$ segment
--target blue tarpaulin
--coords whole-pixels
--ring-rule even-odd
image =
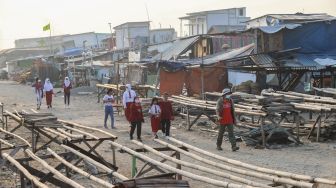
[[[308,23],[303,23],[302,26],[291,30],[286,30],[283,34],[283,43],[284,49],[289,49],[294,48],[301,47],[301,53],[324,53],[327,51],[336,50],[336,20],[332,20],[330,21],[323,21]]]

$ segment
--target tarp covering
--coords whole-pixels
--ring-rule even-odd
[[[302,25],[300,24],[283,24],[285,25],[269,26],[264,26],[258,27],[259,29],[265,33],[271,34],[274,33],[278,32],[283,29],[289,29],[291,30],[296,28]]]
[[[301,52],[306,53],[325,53],[326,51],[335,50],[336,48],[336,19],[331,21],[325,21],[309,23],[302,24],[302,26],[292,30],[288,30],[283,33],[283,39],[284,49],[287,49],[301,47]]]
[[[174,72],[168,72],[161,69],[160,74],[160,93],[168,92],[171,95],[178,95],[182,93],[184,84],[187,90],[188,96],[199,95],[201,92],[201,68],[192,68],[187,70],[181,70]],[[224,70],[226,69],[213,67],[211,68],[204,68],[204,91],[207,92],[221,91],[224,87],[225,80],[227,76],[227,71]]]

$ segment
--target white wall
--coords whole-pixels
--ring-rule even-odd
[[[150,33],[150,44],[155,44],[167,42],[171,41],[175,39],[176,39],[176,33],[174,29],[167,29],[165,30],[151,30]]]
[[[124,27],[115,29],[116,35],[116,49],[120,49],[132,47],[131,44],[136,45],[136,38],[139,37],[149,37],[149,27],[147,26],[142,26],[134,27],[122,26]]]
[[[102,40],[110,37],[110,34],[98,34],[91,32],[93,33],[85,33],[76,35],[72,35],[64,37],[63,41],[71,41],[73,40],[75,44],[75,47],[80,48],[84,47],[83,46],[83,42],[86,41],[85,44],[85,46],[87,49],[92,47],[93,48],[100,48],[102,44]]]

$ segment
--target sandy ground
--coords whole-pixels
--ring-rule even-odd
[[[336,179],[336,142],[320,143],[314,143],[304,140],[304,145],[297,147],[287,147],[280,149],[275,149],[271,150],[267,149],[260,150],[245,146],[241,143],[239,152],[231,152],[229,143],[226,140],[223,144],[224,151],[218,151],[215,149],[216,135],[212,133],[201,131],[195,126],[192,131],[186,131],[181,125],[182,120],[176,117],[171,131],[173,137],[201,148],[223,156],[264,167],[325,178]],[[54,98],[53,105],[54,109],[50,110],[46,109],[45,101],[44,100],[41,112],[51,112],[62,119],[69,120],[80,123],[84,125],[103,129],[103,104],[97,103],[97,98],[95,94],[91,95],[77,95],[73,94],[71,97],[71,105],[70,109],[64,109],[63,94],[59,94]],[[29,86],[21,85],[11,82],[0,81],[0,101],[5,103],[5,108],[10,110],[19,109],[28,110],[32,108],[36,109],[33,89]],[[113,130],[109,129],[108,131],[118,136],[117,142],[131,148],[138,148],[134,144],[130,142],[128,132],[129,128],[124,116],[120,116],[115,114],[117,129]],[[131,157],[126,154],[121,154],[117,152],[117,164],[119,168],[119,172],[129,177],[131,172]],[[152,141],[150,130],[149,119],[147,118],[144,123],[142,132],[144,143],[154,146],[159,146]],[[108,161],[112,159],[109,144],[105,144],[99,148]],[[191,187],[212,187],[203,183],[184,178],[190,181]],[[5,170],[0,168],[0,187],[4,187],[2,182],[6,181]],[[89,187],[99,187],[99,186],[87,183],[85,179],[79,177],[77,181]],[[199,175],[205,174],[188,168],[181,168]],[[213,175],[206,175],[215,179],[222,180],[224,179]],[[182,155],[182,159],[190,161],[188,157]],[[140,168],[142,163],[138,161],[138,168]],[[153,155],[146,153],[154,158]],[[171,163],[166,163],[172,165]]]

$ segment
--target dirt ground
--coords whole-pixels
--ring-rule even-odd
[[[181,124],[182,120],[176,117],[171,131],[173,137],[201,148],[220,155],[245,162],[264,167],[325,178],[336,179],[336,142],[320,143],[313,143],[303,139],[304,145],[296,147],[292,146],[278,149],[264,149],[262,150],[244,146],[241,142],[239,152],[231,152],[229,143],[226,140],[223,144],[224,151],[219,151],[215,150],[216,134],[202,131],[198,127],[194,127],[192,131],[187,131]],[[71,97],[71,104],[70,109],[64,109],[63,94],[57,94],[53,101],[53,110],[46,109],[45,101],[43,101],[41,112],[53,112],[58,118],[80,123],[84,125],[103,129],[103,118],[104,112],[102,103],[97,103],[97,97],[95,94],[89,95],[79,95],[73,94]],[[33,90],[30,86],[20,85],[13,82],[0,81],[0,102],[4,102],[6,110],[18,110],[22,109],[27,110],[36,108]],[[128,131],[129,129],[128,124],[125,120],[124,116],[115,114],[115,122],[117,129],[113,130],[106,130],[119,137],[117,142],[131,148],[138,148],[129,139]],[[126,154],[121,154],[117,152],[117,165],[119,168],[119,172],[130,178],[131,170],[131,157]],[[145,144],[155,146],[159,146],[153,142],[150,130],[149,120],[148,117],[143,125],[142,137]],[[99,148],[108,161],[112,159],[109,144],[105,144]],[[8,176],[5,169],[0,169],[0,187],[16,187],[14,186],[4,186]],[[185,178],[183,179],[190,180],[191,187],[212,187],[199,182]],[[86,179],[78,177],[78,182],[89,187],[99,187],[97,185],[86,183]],[[181,168],[199,175],[204,174],[188,168]],[[216,179],[223,180],[223,178],[209,175],[211,178]],[[138,168],[140,168],[142,163],[138,162]],[[187,159],[187,157],[182,155],[182,159]],[[166,163],[172,165],[171,163]]]

